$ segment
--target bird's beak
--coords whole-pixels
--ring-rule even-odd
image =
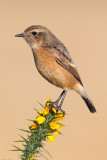
[[[20,33],[22,34],[18,34],[14,36],[16,37],[24,37],[24,34]]]

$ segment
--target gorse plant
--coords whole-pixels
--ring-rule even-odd
[[[61,133],[61,127],[65,126],[63,124],[59,122],[59,120],[63,120],[64,116],[65,117],[63,113],[59,111],[57,111],[54,107],[50,107],[49,104],[50,99],[48,99],[45,106],[41,105],[43,108],[43,110],[37,111],[39,110],[35,109],[36,110],[38,115],[35,120],[31,120],[32,122],[31,127],[30,125],[29,130],[25,130],[21,129],[23,131],[28,133],[27,139],[21,136],[22,140],[20,141],[15,141],[18,142],[23,142],[24,149],[21,149],[15,146],[14,145],[15,149],[14,151],[21,151],[20,159],[23,160],[37,160],[38,157],[41,156],[47,159],[43,154],[41,150],[41,148],[48,153],[48,155],[52,158],[53,158],[48,151],[44,148],[44,143],[42,142],[47,141],[50,145],[50,142],[54,142],[55,140],[54,134],[55,135],[60,135]]]

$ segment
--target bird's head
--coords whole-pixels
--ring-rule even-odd
[[[30,46],[32,49],[37,48],[41,46],[49,46],[47,47],[51,46],[56,43],[57,39],[48,28],[45,27],[40,25],[34,25],[29,27],[25,30],[25,31],[20,34],[14,35],[17,37],[23,37]]]

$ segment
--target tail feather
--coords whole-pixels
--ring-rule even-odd
[[[81,84],[77,83],[75,86],[75,91],[80,94],[82,98],[86,104],[91,113],[95,113],[96,111],[96,110],[94,106],[94,105],[88,96],[86,90]]]
[[[95,113],[96,111],[96,110],[92,102],[87,95],[87,97],[83,97],[82,95],[82,98],[86,104],[91,113]]]

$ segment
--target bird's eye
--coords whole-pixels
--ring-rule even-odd
[[[35,35],[33,36],[37,35],[37,32],[32,32],[32,35]]]

